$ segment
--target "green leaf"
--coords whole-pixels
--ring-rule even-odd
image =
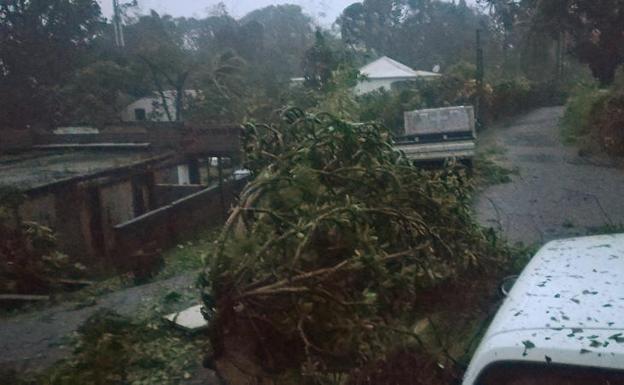
[[[522,343],[526,349],[532,349],[536,347],[534,343],[533,342],[529,340],[524,340],[526,341],[522,341]]]

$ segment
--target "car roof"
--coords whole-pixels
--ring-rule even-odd
[[[572,328],[605,329],[624,328],[624,234],[567,239],[549,243],[536,254],[517,280],[508,297],[490,328],[492,333],[501,333],[509,330],[555,328]]]
[[[624,234],[565,239],[548,243],[535,255],[520,276],[492,322],[475,355],[465,378],[473,381],[484,367],[497,361],[509,360],[547,362],[624,369]],[[463,384],[473,384],[469,380]]]

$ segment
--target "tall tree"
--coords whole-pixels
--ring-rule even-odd
[[[122,66],[112,61],[96,61],[79,69],[60,89],[62,111],[61,123],[74,124],[85,124],[100,127],[110,123],[119,121],[122,110],[132,101],[131,90],[136,83],[130,66]]]
[[[126,39],[128,51],[142,63],[149,74],[153,83],[153,88],[159,95],[166,116],[169,121],[181,121],[185,103],[187,83],[192,73],[196,70],[199,63],[196,48],[189,37],[188,24],[185,19],[176,19],[166,15],[162,17],[153,10],[149,16],[143,16],[135,23],[127,27]],[[173,92],[173,106],[170,100],[170,92]]]
[[[0,129],[6,127],[23,127],[27,125],[40,124],[52,125],[59,120],[57,99],[59,87],[69,78],[84,59],[86,50],[90,42],[101,33],[103,24],[98,3],[94,0],[5,0],[0,3]]]
[[[369,51],[373,56],[388,55],[415,68],[431,70],[435,65],[448,67],[462,60],[471,61],[474,56],[474,32],[477,28],[484,29],[487,34],[490,30],[490,22],[488,17],[467,6],[465,0],[458,3],[435,0],[365,0],[347,7],[337,21],[340,26],[344,43],[358,52]]]
[[[624,0],[524,0],[520,1],[504,0],[483,0],[499,13],[509,7],[526,12],[531,23],[532,33],[548,33],[556,41],[567,43],[570,53],[584,63],[588,64],[594,76],[604,85],[610,84],[614,78],[617,67],[624,62]]]
[[[556,36],[564,32],[571,42],[570,50],[580,61],[588,64],[594,76],[604,85],[612,83],[618,66],[624,63],[624,0],[559,0],[555,1],[537,1],[536,8],[536,25],[549,31]]]
[[[300,6],[290,5],[274,5],[253,11],[240,20],[241,26],[252,22],[262,26],[262,57],[258,59],[262,65],[282,79],[286,79],[300,75],[300,64],[306,50],[314,44],[314,32],[311,18],[303,13]]]
[[[333,70],[335,70],[338,63],[332,50],[328,45],[324,36],[321,30],[317,30],[315,36],[316,40],[314,45],[306,51],[303,62],[303,68],[305,81],[304,84],[308,87],[319,89],[324,89],[331,79]]]

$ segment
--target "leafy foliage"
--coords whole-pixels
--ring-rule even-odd
[[[578,143],[580,138],[583,138],[582,150],[586,152],[603,151],[611,155],[620,156],[624,155],[624,133],[622,126],[624,119],[624,69],[620,69],[612,86],[604,89],[599,89],[596,83],[581,84],[575,88],[566,105],[566,110],[562,122],[562,134],[565,141],[569,143]]]
[[[592,133],[597,139],[602,148],[609,154],[619,156],[624,156],[624,89],[619,89],[615,88],[606,94],[593,105],[590,124],[592,129]]]
[[[498,18],[503,24],[506,30],[510,30],[514,25],[530,25],[530,31],[524,31],[524,35],[529,39],[539,35],[549,34],[555,39],[568,45],[568,50],[582,62],[588,64],[594,76],[604,85],[610,84],[614,79],[616,68],[624,62],[624,52],[621,45],[624,28],[624,3],[620,0],[565,0],[549,1],[527,0],[518,1],[502,0],[482,0],[491,6]]]
[[[344,42],[356,52],[367,52],[375,56],[388,55],[414,68],[429,70],[439,64],[444,70],[461,60],[471,60],[474,56],[474,31],[479,28],[484,29],[485,34],[490,35],[489,19],[467,5],[465,1],[451,2],[432,0],[411,1],[403,0],[367,0],[349,5],[337,20]],[[493,44],[489,49],[499,51]]]
[[[60,96],[63,100],[60,112],[62,116],[62,122],[79,123],[85,123],[101,127],[112,122],[118,121],[121,112],[132,100],[130,88],[133,83],[132,74],[129,68],[121,66],[113,61],[97,61],[78,70],[66,84],[60,89]]]
[[[303,66],[305,81],[305,86],[313,88],[324,89],[331,79],[332,73],[336,68],[337,64],[336,59],[331,49],[326,43],[325,38],[320,30],[317,30],[315,36],[315,43],[305,54],[303,62]]]
[[[8,127],[21,128],[29,124],[42,123],[49,124],[59,117],[55,115],[58,101],[56,98],[58,89],[80,64],[81,59],[85,57],[87,48],[90,42],[101,33],[103,24],[98,3],[94,0],[9,0],[0,2],[0,107],[0,127]]]
[[[216,311],[213,334],[215,358],[222,368],[252,361],[252,374],[303,377],[321,372],[345,372],[383,354],[392,347],[397,330],[404,330],[413,322],[420,292],[478,269],[494,268],[502,261],[500,252],[473,222],[469,210],[471,185],[461,172],[451,170],[428,172],[418,169],[392,147],[388,130],[374,123],[353,124],[325,114],[309,115],[296,108],[285,112],[280,125],[246,125],[244,139],[247,164],[256,177],[243,191],[240,203],[229,219],[203,277],[205,306]]]
[[[33,222],[22,222],[19,217],[18,208],[24,198],[20,191],[15,189],[2,187],[0,191],[0,291],[4,293],[31,294],[47,293],[54,285],[54,279],[72,273],[76,274],[82,269],[82,265],[72,265],[67,256],[57,251],[56,246],[56,240],[52,230]]]
[[[589,134],[591,130],[590,124],[593,113],[594,106],[598,104],[600,100],[604,98],[604,92],[601,92],[594,84],[582,84],[577,86],[566,103],[566,109],[562,121],[562,130],[563,138],[566,143],[572,144],[577,143],[578,139]]]
[[[201,340],[191,341],[175,331],[157,323],[138,323],[109,310],[102,310],[95,313],[79,329],[74,354],[71,358],[42,373],[15,379],[15,384],[26,385],[79,385],[83,384],[106,385],[131,384],[154,384],[173,385],[182,383],[192,377],[192,372],[200,365],[197,358],[202,344]]]

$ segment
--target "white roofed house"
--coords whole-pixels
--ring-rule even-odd
[[[172,90],[163,91],[169,112],[169,117],[164,106],[161,95],[156,91],[151,95],[138,99],[127,106],[121,113],[121,120],[124,122],[138,122],[142,121],[159,122],[164,122],[175,121],[177,116],[176,97],[176,92]],[[198,96],[198,92],[194,90],[185,90],[185,99],[194,98]],[[186,105],[187,100],[184,101]]]
[[[397,82],[415,80],[421,78],[432,78],[440,76],[438,73],[415,70],[386,56],[384,56],[368,64],[360,69],[360,73],[366,77],[356,87],[355,93],[360,95],[380,89],[390,90],[393,84]]]

